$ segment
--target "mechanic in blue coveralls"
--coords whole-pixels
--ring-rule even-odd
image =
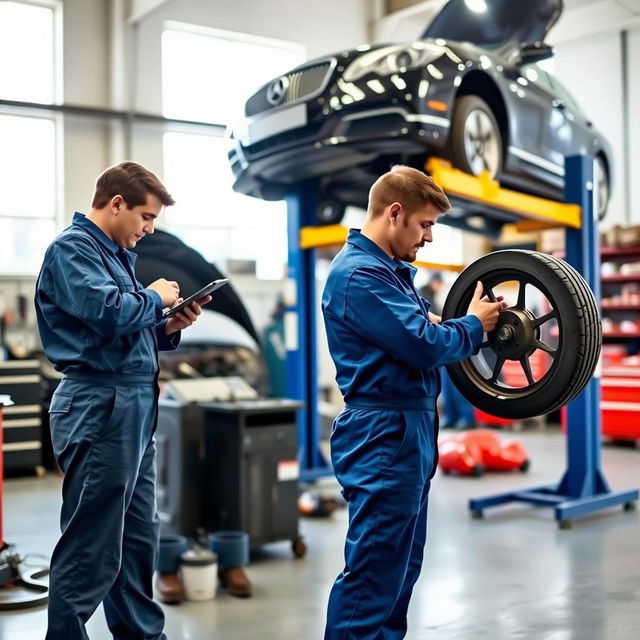
[[[478,351],[484,332],[495,328],[502,303],[481,299],[483,285],[478,282],[466,316],[443,322],[429,311],[430,303],[419,296],[412,282],[416,269],[408,263],[415,261],[418,249],[431,240],[437,218],[451,207],[440,186],[419,170],[397,165],[373,183],[363,230],[350,229],[346,244],[331,265],[322,301],[329,346],[337,371],[336,378],[346,406],[335,421],[331,438],[331,454],[334,470],[349,506],[349,526],[345,547],[345,567],[330,591],[325,639],[387,640],[404,638],[407,626],[406,615],[411,593],[420,572],[427,529],[427,507],[430,482],[437,465],[437,434],[436,397],[439,391],[438,367],[464,359]]]
[[[105,171],[98,179],[89,215],[75,213],[72,223],[48,247],[37,282],[35,299],[38,323],[44,351],[57,370],[65,374],[49,405],[53,448],[59,466],[64,473],[61,536],[51,560],[47,640],[77,640],[89,638],[84,625],[102,601],[108,626],[116,640],[165,640],[163,610],[153,601],[152,584],[159,538],[159,523],[155,507],[154,437],[157,409],[158,349],[175,349],[181,330],[193,324],[208,296],[166,320],[162,319],[163,308],[180,302],[178,283],[161,278],[144,289],[134,276],[135,255],[129,251],[146,235],[152,233],[162,206],[175,203],[156,175],[134,162],[124,162]]]

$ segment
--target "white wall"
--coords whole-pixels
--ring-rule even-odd
[[[629,129],[628,133],[629,149],[629,207],[630,221],[636,224],[640,223],[640,97],[640,27],[628,32],[628,77],[629,81],[627,86],[628,96]]]
[[[564,83],[577,100],[586,114],[611,145],[613,156],[613,189],[605,222],[607,226],[626,223],[627,214],[625,156],[624,157],[625,134],[623,118],[623,95],[622,56],[619,32],[605,32],[556,45],[555,66],[554,74]]]

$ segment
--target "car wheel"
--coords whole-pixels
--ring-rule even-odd
[[[495,330],[486,334],[477,354],[461,362],[447,366],[450,377],[462,394],[475,406],[487,413],[504,418],[521,419],[549,413],[569,402],[584,388],[594,372],[600,352],[602,333],[596,300],[582,276],[564,261],[549,255],[531,251],[510,250],[495,252],[480,258],[463,271],[449,292],[442,314],[444,320],[465,316],[477,282],[482,281],[485,293],[491,300],[503,294],[508,307],[502,310]]]
[[[317,206],[316,215],[318,225],[326,225],[339,224],[344,216],[346,208],[344,204],[335,201],[335,200],[326,199],[320,201]]]
[[[451,153],[454,166],[467,173],[478,175],[487,170],[493,179],[500,174],[502,168],[503,150],[502,138],[498,124],[492,111],[485,101],[474,95],[466,95],[457,99],[455,104],[451,132]]]
[[[602,155],[596,156],[596,161],[598,168],[598,181],[597,185],[598,193],[598,220],[603,220],[607,212],[610,195],[610,180],[606,163]]]

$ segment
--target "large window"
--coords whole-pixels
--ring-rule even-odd
[[[0,274],[31,274],[37,271],[46,247],[56,233],[59,195],[56,185],[56,118],[32,117],[28,110],[5,106],[0,108],[0,237],[3,241],[3,249],[0,253]],[[25,102],[54,103],[59,96],[57,90],[56,55],[57,2],[28,3],[0,1],[0,99]]]
[[[237,194],[232,189],[233,178],[227,158],[228,140],[222,136],[172,131],[164,135],[164,180],[176,200],[176,205],[166,211],[166,228],[225,271],[231,261],[255,261],[257,278],[278,279],[283,277],[286,260],[286,210],[283,202],[266,202]],[[231,127],[242,118],[244,102],[262,84],[304,61],[304,49],[298,45],[256,38],[210,29],[194,28],[173,23],[162,34],[163,114],[168,117],[204,121]]]

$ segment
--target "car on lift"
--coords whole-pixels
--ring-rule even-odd
[[[536,63],[553,55],[553,49],[543,41],[563,11],[563,0],[448,0],[420,38],[413,43],[366,45],[305,63],[264,85],[246,101],[243,124],[229,133],[233,143],[229,155],[236,191],[269,200],[280,199],[296,184],[315,179],[319,187],[318,224],[339,222],[346,205],[366,206],[369,185],[392,164],[400,162],[423,169],[428,156],[441,156],[463,171],[477,176],[484,170],[507,187],[560,201],[563,197],[565,156],[579,154],[595,158],[597,165],[600,219],[604,216],[609,198],[612,171],[610,147],[564,86]]]

